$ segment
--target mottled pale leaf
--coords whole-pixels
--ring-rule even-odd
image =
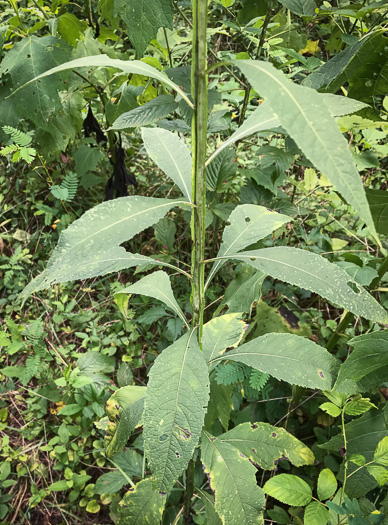
[[[209,394],[209,378],[206,363],[197,341],[195,331],[186,334],[159,355],[151,368],[147,390],[143,420],[144,424],[144,449],[150,465],[151,470],[156,479],[159,490],[168,492],[187,466],[198,443],[203,425]]]
[[[233,210],[228,219],[228,224],[224,229],[221,246],[218,253],[217,257],[224,257],[232,253],[237,253],[252,244],[264,238],[287,222],[291,222],[292,218],[267,209],[265,207],[252,204],[244,204],[238,206]],[[223,263],[224,261],[218,259],[214,264],[207,280],[207,285]]]
[[[330,390],[338,367],[337,360],[322,347],[308,339],[291,334],[282,334],[270,333],[252,340],[236,349],[230,351],[211,361],[211,366],[224,360],[230,360],[243,363],[256,369],[269,374],[276,378],[293,384],[311,388],[318,388],[324,390]]]
[[[318,294],[333,303],[355,314],[380,323],[388,323],[388,315],[384,308],[363,288],[357,283],[343,270],[323,257],[308,251],[289,247],[274,247],[240,253],[241,254],[222,256],[222,258],[237,259],[245,262],[266,274],[289,283],[306,289]]]
[[[120,290],[119,294],[126,293],[143,295],[157,299],[163,302],[179,316],[188,328],[189,327],[188,323],[179,305],[175,299],[168,274],[162,271],[157,271],[144,277],[132,285]]]
[[[117,525],[127,525],[131,524],[142,525],[156,525],[160,524],[165,506],[166,498],[158,492],[150,477],[141,481],[128,491],[118,505],[119,520]]]
[[[364,191],[361,178],[356,168],[347,143],[333,117],[322,102],[320,95],[313,90],[296,84],[290,81],[278,70],[268,62],[245,60],[238,60],[233,62],[248,79],[256,90],[268,101],[283,127],[310,161],[329,179],[348,202],[352,205],[359,215],[367,224],[372,234],[377,235]]]
[[[192,202],[191,193],[191,156],[189,151],[182,139],[172,132],[158,128],[143,128],[142,133],[143,141],[147,152],[160,169],[175,182],[185,196]]]
[[[314,463],[314,456],[310,449],[303,443],[289,433],[283,428],[273,426],[263,422],[253,423],[246,422],[239,425],[218,437],[223,443],[227,443],[235,447],[253,462],[265,470],[274,470],[277,460],[285,458],[296,466],[310,465]]]
[[[56,283],[99,276],[133,266],[149,263],[164,265],[169,265],[144,256],[129,253],[120,245],[148,227],[154,224],[175,206],[181,206],[186,203],[182,200],[171,200],[132,196],[119,198],[105,202],[87,211],[81,218],[77,220],[61,233],[58,244],[49,260],[46,270],[36,278],[23,290],[22,295],[26,297],[35,291],[44,289]]]
[[[250,462],[248,458],[243,457],[236,448],[203,431],[201,442],[201,459],[208,477],[211,489],[215,492],[215,508],[224,525],[236,525],[247,524],[251,525],[263,523],[262,510],[265,502],[264,493],[256,484],[256,469]]]
[[[334,494],[336,492],[338,483],[334,474],[330,469],[326,468],[321,471],[318,478],[318,485],[317,489],[320,500],[325,500],[331,498]]]
[[[303,480],[295,475],[287,474],[279,474],[268,480],[263,487],[264,492],[285,504],[292,506],[305,506],[311,501],[312,493],[310,486]]]
[[[241,319],[241,314],[237,313],[227,314],[213,319],[204,325],[202,339],[202,349],[206,361],[210,361],[224,352],[228,348],[237,346],[243,337],[244,331],[246,324]]]
[[[161,95],[143,105],[128,112],[121,114],[112,125],[110,129],[119,130],[134,127],[144,126],[166,117],[178,107],[178,103],[176,103],[173,96],[167,95]]]
[[[312,502],[306,507],[304,515],[304,525],[326,525],[328,522],[330,516],[329,511],[322,503],[314,501]]]

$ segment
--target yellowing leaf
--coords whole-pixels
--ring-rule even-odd
[[[299,50],[299,54],[310,54],[314,55],[315,54],[320,50],[319,45],[319,41],[317,40],[318,41],[307,40],[306,48]]]

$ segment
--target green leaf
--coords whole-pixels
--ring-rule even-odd
[[[268,480],[263,487],[264,492],[285,504],[292,506],[304,506],[310,503],[312,496],[312,492],[310,486],[300,478],[290,474],[279,474]]]
[[[268,62],[238,60],[233,62],[248,79],[256,90],[269,102],[275,114],[284,128],[310,161],[331,181],[346,200],[352,205],[359,215],[366,222],[373,236],[377,235],[364,191],[361,178],[356,168],[347,143],[334,119],[321,103],[320,95],[312,90],[291,82]]]
[[[132,370],[129,364],[125,362],[122,362],[117,372],[117,382],[119,386],[120,387],[131,386],[134,381],[133,374]]]
[[[118,471],[113,471],[102,475],[98,479],[95,486],[94,490],[95,494],[113,494],[120,491],[121,488],[128,483],[127,479]]]
[[[357,465],[359,466],[363,466],[365,464],[365,460],[366,461],[364,456],[360,454],[353,454],[349,457],[349,461],[351,461]]]
[[[294,466],[311,465],[314,463],[314,456],[310,449],[283,428],[273,426],[263,422],[255,423],[247,423],[249,422],[238,425],[230,431],[218,436],[219,440],[235,447],[255,464],[265,470],[274,470],[277,460],[287,458]]]
[[[363,109],[369,106],[364,103],[354,99],[340,95],[336,95],[329,93],[324,93],[319,96],[321,96],[331,115],[335,117],[339,117],[360,111],[362,109]]]
[[[158,71],[157,69],[142,61],[136,60],[128,60],[112,59],[106,55],[102,54],[101,55],[89,56],[69,61],[51,69],[43,73],[39,74],[42,70],[36,72],[34,77],[34,73],[23,76],[24,81],[19,81],[17,84],[25,89],[31,82],[36,81],[42,78],[65,70],[86,67],[86,68],[95,67],[106,67],[119,69],[125,73],[143,75],[158,80],[176,91],[187,102],[190,107],[194,107],[189,98],[179,86],[169,79],[167,75]],[[37,53],[44,53],[44,49],[38,48]],[[41,42],[45,38],[52,38],[51,36],[37,39]],[[55,82],[50,81],[50,87],[55,85]],[[5,60],[3,60],[1,72],[4,67]],[[23,44],[28,39],[23,39]],[[51,56],[51,52],[45,54]],[[26,96],[25,90],[22,96]],[[44,68],[50,67],[51,64]],[[16,61],[18,57],[14,57]],[[10,53],[6,55],[9,57]],[[30,88],[33,90],[34,86]]]
[[[98,164],[101,159],[101,153],[99,149],[95,147],[91,147],[90,145],[81,144],[77,150],[73,154],[75,162],[75,170],[81,180],[81,185],[86,189],[87,189],[94,184],[94,180],[87,177],[87,174],[95,170]]]
[[[85,28],[86,24],[82,22],[73,14],[69,13],[65,13],[58,17],[58,33],[60,34],[64,41],[71,45],[71,46],[76,47],[77,40],[79,39]]]
[[[366,467],[370,475],[374,477],[376,480],[379,486],[381,486],[385,485],[388,481],[388,470],[385,468],[381,466],[377,465],[369,465]]]
[[[0,75],[10,74],[13,85],[13,94],[12,101],[19,114],[32,121],[38,126],[46,127],[49,119],[62,107],[58,93],[66,88],[64,80],[57,77],[48,81],[44,81],[25,87],[23,92],[15,96],[16,89],[28,83],[34,78],[68,59],[72,48],[58,38],[51,36],[38,37],[33,36],[24,38],[13,45],[12,49],[7,52],[1,64]]]
[[[385,369],[388,365],[388,331],[381,331],[362,335],[354,338],[349,341],[349,345],[354,346],[353,350],[345,361],[340,367],[338,376],[335,387],[337,391],[350,394],[357,393],[360,389],[359,382],[364,379],[368,380],[370,388],[384,384],[386,380],[386,374]],[[365,391],[362,387],[361,391]]]
[[[233,408],[232,397],[232,387],[223,384],[219,384],[215,381],[211,379],[210,386],[210,395],[208,407],[205,419],[205,428],[210,431],[213,425],[218,419],[221,423],[224,429],[227,430],[229,425],[230,415]]]
[[[344,409],[345,414],[353,416],[360,415],[372,408],[377,408],[368,398],[360,398],[358,399],[354,399],[347,403]]]
[[[119,15],[126,25],[130,39],[136,51],[136,57],[142,56],[148,45],[156,36],[159,28],[162,27],[173,29],[173,4],[172,0],[155,0],[151,3],[145,0],[114,0],[114,16]]]
[[[320,404],[320,409],[324,411],[333,417],[338,417],[341,413],[341,409],[337,406],[335,404],[326,402],[321,405]]]
[[[110,129],[119,130],[134,127],[145,126],[157,121],[168,116],[171,113],[178,107],[178,103],[176,103],[173,96],[169,95],[161,95],[143,105],[119,116],[112,125]]]
[[[333,496],[337,489],[337,481],[335,476],[330,469],[326,468],[320,472],[318,479],[318,485],[317,490],[319,499],[324,500],[330,499]]]
[[[173,180],[181,190],[190,203],[192,202],[191,185],[191,156],[189,151],[184,142],[175,134],[163,129],[157,128],[143,128],[142,133],[143,141],[148,154],[151,158],[165,174]]]
[[[304,525],[325,525],[328,523],[330,515],[329,514],[329,510],[322,503],[314,501],[312,502],[306,507],[304,515]]]
[[[175,222],[167,217],[164,217],[156,224],[155,229],[155,239],[162,244],[164,249],[166,249],[166,247],[169,252],[173,252],[174,246],[176,230]]]
[[[169,308],[175,312],[186,325],[189,329],[189,325],[185,317],[174,296],[170,281],[168,274],[162,271],[157,271],[144,277],[132,285],[120,290],[120,294],[124,293],[146,295],[144,296],[152,297],[161,301]]]
[[[82,406],[81,406],[76,403],[74,404],[65,405],[58,413],[58,415],[65,416],[69,416],[74,415],[78,413],[82,410]]]
[[[250,314],[254,303],[260,300],[262,293],[262,285],[267,275],[261,272],[256,270],[249,265],[243,264],[238,269],[236,273],[236,277],[231,281],[225,291],[223,299],[221,303],[221,307],[227,305],[229,313],[237,312],[248,313]]]
[[[132,386],[126,386],[117,390],[108,401],[106,408],[107,413],[109,417],[113,422],[117,421],[117,425],[112,436],[107,445],[107,456],[112,457],[114,453],[121,450],[126,444],[130,436],[140,421],[142,417],[146,392],[146,387]]]
[[[222,522],[215,509],[214,501],[214,497],[206,492],[196,487],[194,492],[198,493],[205,508],[206,522],[205,520],[206,525],[222,525]]]
[[[211,489],[215,492],[215,508],[224,525],[262,524],[262,510],[266,501],[262,489],[256,485],[256,468],[249,462],[248,458],[243,457],[236,448],[203,431],[202,436],[201,459],[208,477]]]
[[[239,344],[244,334],[246,325],[244,321],[241,320],[241,314],[237,313],[233,313],[214,318],[203,326],[202,345],[203,355],[207,362],[222,354],[226,349],[231,347],[234,348]]]
[[[173,200],[131,196],[105,202],[89,210],[79,219],[73,223],[61,233],[59,241],[48,263],[46,270],[29,284],[22,292],[22,296],[27,297],[33,292],[47,288],[56,283],[98,276],[134,266],[149,263],[165,265],[169,264],[140,255],[134,255],[128,252],[120,245],[148,227],[153,225],[173,207],[186,204],[183,200]]]
[[[199,348],[195,331],[186,334],[160,354],[155,361],[150,371],[143,419],[144,427],[144,447],[146,455],[149,461],[151,470],[156,479],[159,490],[167,493],[187,466],[198,443],[206,411],[209,393],[209,381],[206,363],[203,355]]]
[[[237,259],[245,262],[257,269],[273,277],[306,289],[318,294],[333,303],[350,311],[355,314],[377,322],[388,323],[388,315],[384,308],[363,288],[357,283],[343,270],[319,255],[301,249],[288,247],[274,247],[258,250],[248,251],[235,255],[231,254],[220,258],[231,259]]]
[[[209,190],[221,193],[226,191],[228,187],[228,183],[235,180],[237,168],[234,161],[235,157],[235,151],[231,148],[222,151],[207,167],[206,172],[206,186]]]
[[[374,454],[374,461],[380,465],[382,465],[388,467],[388,437],[384,437],[378,444]]]
[[[99,512],[101,507],[97,501],[93,499],[88,502],[86,507],[86,511],[91,513],[95,514]]]
[[[128,491],[120,502],[118,511],[119,515],[118,525],[126,525],[130,524],[143,525],[158,525],[161,521],[166,499],[161,493],[157,491],[154,484],[150,478],[145,478]]]
[[[89,351],[80,356],[77,361],[77,365],[80,370],[80,374],[84,375],[91,378],[98,383],[104,383],[110,380],[105,374],[108,374],[114,370],[115,366],[115,362],[114,358],[100,353],[95,351]]]
[[[316,6],[314,0],[280,0],[278,1],[293,13],[302,16],[314,16]]]
[[[386,191],[369,189],[370,188],[366,189],[366,194],[370,208],[373,219],[376,227],[377,232],[383,235],[388,235],[388,195]]]
[[[51,491],[60,491],[67,490],[70,488],[67,481],[65,480],[62,480],[55,482],[48,486],[47,489]]]
[[[232,253],[237,253],[252,244],[266,237],[284,224],[293,220],[290,217],[271,211],[264,207],[252,204],[244,204],[238,206],[233,210],[228,219],[228,224],[224,229],[221,246],[218,253],[217,258],[225,257]],[[214,264],[207,280],[207,286],[224,261],[218,259]]]
[[[211,365],[224,360],[230,360],[240,362],[260,371],[269,374],[278,379],[286,381],[291,384],[312,388],[318,388],[322,390],[330,390],[338,366],[336,359],[323,348],[308,339],[291,334],[273,334],[264,335],[253,340],[212,360]]]

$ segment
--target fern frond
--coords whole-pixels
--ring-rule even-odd
[[[34,321],[24,330],[23,334],[31,344],[38,344],[43,337],[43,321],[39,319],[38,319]]]
[[[270,377],[269,374],[263,373],[257,370],[252,370],[250,374],[249,381],[249,383],[250,387],[258,391],[260,391],[265,385]]]
[[[218,384],[229,385],[237,383],[239,381],[243,381],[245,376],[243,368],[237,363],[231,362],[232,363],[227,363],[217,368],[217,374],[215,379]]]
[[[51,194],[57,199],[63,201],[67,201],[68,195],[68,190],[61,185],[52,185],[50,189]]]
[[[14,144],[12,144],[7,146],[6,146],[0,150],[0,154],[1,156],[5,156],[10,154],[13,153],[18,150],[18,146]]]
[[[23,160],[29,164],[30,163],[35,159],[36,154],[36,150],[33,148],[22,147],[20,150],[20,155]]]
[[[58,199],[64,201],[70,202],[74,197],[77,191],[78,185],[78,178],[77,174],[71,172],[66,175],[64,180],[61,185],[53,185],[50,190],[53,196]]]
[[[26,359],[25,368],[23,374],[20,378],[21,381],[24,386],[35,376],[36,376],[39,370],[41,361],[39,357],[40,356],[33,356]]]
[[[12,140],[17,146],[24,147],[28,146],[31,142],[31,137],[29,136],[25,133],[21,131],[10,126],[3,126],[3,130],[6,134],[10,136]]]

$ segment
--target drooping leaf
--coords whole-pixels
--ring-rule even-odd
[[[310,449],[300,441],[289,433],[283,428],[273,426],[263,422],[255,423],[250,423],[246,422],[237,426],[217,438],[223,442],[238,448],[238,450],[261,468],[265,470],[274,470],[277,460],[287,458],[294,466],[310,465],[314,463],[314,456]]]
[[[141,58],[149,43],[156,37],[158,29],[162,27],[173,29],[172,23],[173,21],[173,4],[172,0],[154,0],[151,2],[144,0],[114,0],[114,15],[120,17],[126,25],[129,37],[136,51],[136,56]]]
[[[215,492],[215,508],[222,521],[226,525],[238,525],[242,523],[251,525],[263,523],[262,512],[265,501],[263,490],[257,486],[255,477],[256,469],[247,458],[243,457],[236,448],[203,431],[201,442],[201,459],[208,477],[211,489]]]
[[[221,307],[227,305],[229,313],[239,312],[250,314],[254,303],[260,300],[261,296],[262,284],[267,276],[262,272],[256,270],[247,264],[243,264],[238,269],[235,277],[229,284],[225,291],[223,299],[221,303]]]
[[[112,434],[108,436],[107,442],[107,453],[108,457],[112,457],[114,453],[120,451],[126,444],[130,436],[140,421],[143,413],[145,394],[146,396],[146,387],[132,386],[125,386],[116,391],[107,402],[106,410],[109,417],[113,423],[117,423]]]
[[[218,192],[220,193],[227,190],[228,183],[234,179],[237,171],[236,165],[234,161],[235,155],[235,151],[231,148],[222,151],[207,167],[206,172],[206,185],[209,190]]]
[[[338,484],[334,474],[330,469],[326,468],[321,471],[318,478],[318,496],[321,500],[325,500],[330,498],[333,496],[337,489]]]
[[[205,418],[205,428],[210,431],[211,431],[213,425],[218,419],[221,423],[224,429],[227,430],[229,425],[231,410],[233,409],[232,396],[232,387],[228,385],[220,384],[213,380],[210,381],[210,397],[207,412]]]
[[[316,6],[314,0],[280,0],[278,1],[293,13],[302,16],[314,16]]]
[[[229,224],[224,229],[221,246],[218,253],[217,257],[225,257],[232,253],[237,253],[252,244],[262,239],[286,223],[293,221],[290,217],[278,213],[274,211],[269,210],[265,207],[252,204],[244,204],[238,206],[233,210],[228,219]],[[217,260],[214,264],[207,280],[207,285],[223,263],[223,260]]]
[[[155,229],[155,239],[166,249],[170,252],[173,252],[174,248],[175,236],[177,229],[173,220],[169,219],[168,217],[164,217],[156,224]]]
[[[161,301],[166,304],[168,308],[172,309],[189,328],[189,325],[181,309],[174,296],[169,277],[167,273],[162,271],[157,271],[144,277],[132,285],[120,290],[120,294],[124,293],[146,295],[144,296],[152,297]]]
[[[120,245],[148,227],[156,223],[168,211],[175,206],[185,205],[184,201],[132,196],[119,198],[112,201],[105,202],[89,210],[79,219],[73,223],[61,233],[59,241],[48,263],[46,270],[36,278],[23,290],[22,294],[25,298],[35,291],[44,289],[56,283],[98,276],[134,266],[149,263],[164,265],[168,264],[140,255],[135,255],[128,252]]]
[[[306,507],[304,515],[304,525],[325,525],[328,523],[330,515],[329,516],[329,511],[321,502],[313,501]]]
[[[187,466],[197,444],[199,440],[204,420],[209,393],[209,380],[206,362],[196,340],[195,330],[183,336],[159,355],[151,369],[149,379],[143,419],[144,427],[144,449],[150,465],[151,470],[156,479],[159,490],[167,493]]]
[[[207,362],[222,354],[227,348],[236,347],[242,339],[245,329],[245,324],[241,319],[241,314],[233,313],[214,318],[203,326],[202,345],[203,355]]]
[[[248,79],[256,90],[268,101],[283,127],[310,161],[331,181],[343,196],[355,209],[368,226],[373,235],[377,235],[366,198],[360,176],[356,168],[347,143],[335,121],[321,101],[320,95],[313,90],[295,84],[287,80],[285,76],[268,62],[244,60],[237,60],[233,62]]]
[[[161,95],[151,100],[144,105],[122,114],[118,117],[112,125],[110,129],[119,130],[134,127],[145,126],[166,117],[175,110],[178,106],[173,97],[169,95]]]
[[[274,247],[240,253],[235,255],[222,256],[222,258],[242,260],[257,269],[273,277],[314,292],[343,308],[348,310],[357,315],[382,323],[386,323],[388,319],[387,311],[363,288],[357,283],[343,270],[323,257],[308,251],[289,247]]]
[[[127,525],[131,523],[138,525],[158,525],[161,521],[166,500],[165,498],[157,489],[151,478],[146,478],[138,483],[126,493],[124,497],[119,504],[119,516],[118,525]]]
[[[225,360],[230,360],[243,363],[253,368],[269,374],[278,379],[297,385],[325,390],[330,390],[338,367],[337,360],[323,348],[308,339],[291,334],[277,334],[273,333],[264,335],[253,340],[212,360],[209,364],[213,365]]]
[[[376,227],[377,232],[383,235],[388,235],[388,195],[387,191],[367,189],[366,194],[370,208],[373,219]]]
[[[312,496],[312,492],[310,486],[303,480],[295,475],[287,474],[279,474],[268,480],[263,487],[264,492],[284,503],[291,506],[304,506],[311,502]]]
[[[368,383],[371,388],[378,386],[386,382],[385,367],[388,367],[388,331],[381,331],[360,335],[350,340],[349,344],[354,347],[352,351],[344,363],[340,367],[338,376],[335,387],[336,391],[352,394],[365,389],[360,390],[359,382],[364,378]]]
[[[142,131],[143,142],[148,153],[152,159],[165,174],[173,180],[181,190],[184,195],[192,202],[191,189],[191,156],[189,151],[184,142],[175,134],[169,131],[158,128],[143,128]]]

